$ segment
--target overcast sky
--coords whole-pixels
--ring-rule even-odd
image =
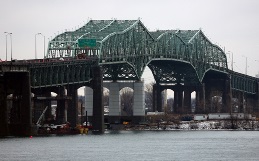
[[[158,29],[201,29],[212,42],[222,47],[227,52],[233,53],[234,57],[234,70],[241,73],[245,73],[246,63],[246,56],[248,65],[248,74],[254,76],[258,73],[259,69],[259,0],[163,0],[131,0],[127,1],[123,0],[0,0],[0,36],[0,58],[4,61],[6,57],[5,36],[4,32],[12,32],[13,59],[33,59],[35,56],[35,34],[41,32],[46,38],[46,44],[50,38],[59,33],[77,28],[85,23],[90,19],[140,19],[150,31]],[[43,36],[37,35],[37,52],[38,58],[43,58]],[[10,60],[10,45],[8,47],[8,60]],[[228,56],[230,62],[232,58]]]

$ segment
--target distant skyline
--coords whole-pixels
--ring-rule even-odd
[[[234,71],[245,74],[246,70],[246,62],[247,64],[247,74],[253,76],[258,75],[259,67],[259,0],[253,0],[184,0],[180,1],[172,0],[160,0],[162,1],[152,0],[147,1],[141,0],[132,0],[128,1],[122,0],[111,0],[107,1],[103,0],[76,0],[72,1],[68,0],[9,0],[7,1],[1,0],[0,13],[0,59],[6,60],[6,36],[4,32],[8,32],[12,33],[12,53],[14,59],[32,59],[35,57],[35,34],[37,44],[37,58],[43,58],[43,34],[45,37],[47,51],[47,42],[56,35],[68,30],[73,30],[82,26],[90,19],[140,19],[150,32],[159,29],[187,29],[194,30],[201,29],[212,43],[219,45],[227,54],[230,70],[231,66],[232,52],[234,59],[234,63],[233,67]],[[147,80],[152,80],[152,74],[146,72],[144,76]],[[10,40],[8,36],[8,59],[10,61]],[[38,33],[42,33],[42,35],[36,35]]]

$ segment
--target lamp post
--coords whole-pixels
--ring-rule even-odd
[[[6,62],[7,60],[7,38],[8,34],[6,34]],[[5,31],[5,33],[6,33],[6,32]]]
[[[231,53],[231,69],[233,72],[233,52],[229,51],[228,52],[229,56]]]
[[[36,42],[37,38],[36,40],[37,35],[41,34],[42,33],[38,33],[36,34],[35,35],[35,59],[37,59],[37,47]]]
[[[247,56],[241,55],[246,58],[246,64],[245,73],[247,76]]]
[[[11,53],[11,62],[12,60],[12,33],[7,32],[3,32],[6,34],[6,62],[7,60],[7,50],[8,52],[7,48],[8,44],[7,46],[7,37],[9,34],[10,38],[11,50],[10,49]]]
[[[40,32],[41,37],[42,35],[44,39],[44,45],[43,58],[45,58],[45,36],[41,33]]]
[[[45,37],[42,33],[38,33],[36,34],[35,35],[35,59],[37,59],[37,35],[39,35],[43,36],[44,40],[44,54],[43,52],[44,57],[43,58],[45,57]]]

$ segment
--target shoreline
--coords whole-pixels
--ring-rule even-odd
[[[225,121],[219,120],[221,121],[195,121],[197,122],[191,121],[184,121],[176,123],[172,122],[165,122],[151,123],[131,125],[132,124],[127,125],[119,124],[110,124],[110,126],[109,130],[147,130],[145,131],[152,130],[169,130],[167,131],[174,130],[194,130],[192,131],[199,130],[213,130],[217,131],[221,130],[225,130],[254,131],[259,131],[259,122],[257,121],[245,121],[241,120],[235,121],[229,121],[223,120]]]

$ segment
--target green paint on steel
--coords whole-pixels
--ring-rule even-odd
[[[96,46],[96,39],[79,39],[78,42],[78,46],[81,48],[95,48]]]
[[[62,33],[58,35],[50,41],[48,47],[47,58],[57,58],[61,57],[78,58],[79,54],[85,56],[85,60],[93,58],[98,59],[98,63],[103,66],[103,80],[140,80],[145,68],[149,66],[157,83],[166,83],[201,84],[205,75],[208,71],[212,70],[231,75],[228,69],[226,53],[221,48],[210,41],[201,30],[159,30],[151,32],[146,28],[140,20],[91,20],[77,30]],[[246,78],[244,80],[237,76],[233,76],[232,87],[242,90],[253,92],[255,87],[254,83]],[[56,69],[48,69],[52,75],[47,80],[57,84],[62,80],[66,82],[70,82],[70,75],[65,74],[61,75],[55,74],[67,68],[61,67]],[[73,79],[78,77],[75,68],[69,69]],[[38,74],[42,81],[34,84],[46,82],[43,75]],[[252,86],[243,87],[238,84],[243,84],[244,81],[247,84],[252,84]]]
[[[91,74],[91,70],[92,66],[96,66],[99,62],[96,60],[84,60],[78,59],[80,60],[72,60],[74,59],[67,61],[54,60],[42,62],[36,62],[32,63],[32,62],[29,63],[29,67],[31,78],[31,85],[33,88],[50,87],[62,86],[67,85],[74,84],[83,85],[88,82],[92,79]]]

